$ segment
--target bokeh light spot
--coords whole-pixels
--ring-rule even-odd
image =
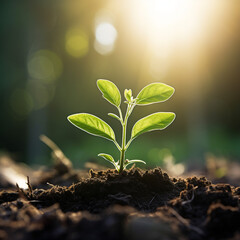
[[[108,54],[112,53],[112,52],[114,49],[114,45],[101,45],[99,42],[95,41],[94,43],[94,47],[97,52],[102,55],[108,55]]]
[[[86,33],[80,29],[76,28],[72,28],[67,32],[66,37],[65,48],[68,54],[72,56],[73,57],[78,58],[83,57],[88,53],[89,47],[88,37]]]
[[[58,55],[55,53],[51,51],[47,50],[40,50],[36,52],[30,57],[30,58],[28,62],[28,71],[31,78],[43,81],[43,82],[48,83],[54,82],[61,74],[62,72],[62,62]]]
[[[32,97],[33,101],[33,108],[36,110],[44,108],[49,102],[53,99],[55,91],[55,87],[52,83],[51,86],[49,83],[48,85],[44,84],[41,82],[30,79],[28,82],[28,86],[27,87]]]
[[[95,32],[95,36],[96,38],[94,46],[96,51],[101,54],[104,55],[111,53],[114,49],[114,45],[117,38],[117,31],[113,25],[114,24],[112,24],[108,22],[100,22],[96,27]]]
[[[114,44],[115,41],[117,36],[117,32],[114,26],[110,23],[106,22],[101,22],[96,28],[96,33],[95,31],[96,37],[96,39],[100,44],[105,45],[110,45]]]

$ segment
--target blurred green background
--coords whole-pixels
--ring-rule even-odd
[[[16,160],[32,164],[49,164],[49,149],[39,139],[39,135],[44,134],[51,138],[77,166],[83,166],[84,161],[91,160],[106,164],[96,157],[99,152],[112,153],[116,158],[118,153],[113,143],[89,135],[77,129],[67,122],[67,116],[73,113],[86,112],[99,116],[111,125],[120,140],[120,126],[116,120],[107,116],[107,112],[115,112],[114,107],[103,99],[96,86],[96,80],[100,78],[112,80],[123,93],[125,88],[132,88],[134,96],[146,85],[153,82],[163,82],[172,86],[176,89],[174,96],[166,102],[144,107],[136,107],[130,119],[130,127],[141,117],[156,111],[174,111],[178,117],[168,129],[143,135],[133,142],[127,153],[128,158],[143,159],[151,166],[161,165],[166,156],[170,156],[177,162],[183,162],[192,165],[203,164],[208,153],[232,160],[240,160],[240,93],[240,1],[229,1],[209,0],[196,1],[188,0],[93,0],[89,1],[73,0],[12,1],[1,1],[1,11],[0,99],[1,113],[0,124],[0,150],[11,153]]]

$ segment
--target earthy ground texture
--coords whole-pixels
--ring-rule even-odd
[[[183,179],[171,178],[159,168],[145,171],[136,168],[125,171],[120,174],[113,170],[97,171],[89,170],[89,177],[82,177],[76,173],[64,173],[66,182],[76,182],[69,186],[62,186],[45,183],[50,179],[51,174],[43,177],[44,181],[38,184],[32,185],[30,178],[28,190],[23,190],[19,188],[5,188],[0,191],[0,240],[56,239],[86,239],[90,240],[99,239],[129,239],[133,240],[146,239],[197,239],[240,239],[240,187],[232,186],[228,184],[213,184],[204,177],[200,178],[194,177]],[[54,178],[64,185],[64,181],[60,181],[61,177],[55,173]]]

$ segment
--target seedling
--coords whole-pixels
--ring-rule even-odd
[[[114,143],[120,152],[120,157],[118,161],[115,161],[111,155],[104,153],[97,154],[99,156],[113,164],[115,168],[118,172],[122,172],[127,166],[138,162],[146,164],[143,160],[131,160],[125,159],[125,153],[133,140],[143,133],[155,130],[163,130],[173,122],[175,118],[175,113],[169,112],[156,112],[141,119],[136,122],[132,129],[130,139],[126,142],[126,136],[128,119],[136,105],[142,106],[165,101],[171,97],[174,92],[174,88],[165,84],[156,82],[148,85],[140,91],[136,98],[133,98],[131,89],[125,89],[124,94],[126,101],[123,102],[127,104],[126,112],[124,118],[120,107],[121,103],[121,96],[119,90],[115,84],[108,80],[99,79],[97,81],[97,85],[102,94],[105,99],[117,108],[119,115],[112,113],[108,113],[108,115],[116,119],[121,123],[122,129],[122,142],[120,146],[116,140],[114,131],[106,122],[91,114],[85,113],[79,113],[68,116],[68,119],[73,125],[90,134],[108,139]]]

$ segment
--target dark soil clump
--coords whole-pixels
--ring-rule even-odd
[[[128,205],[142,211],[154,211],[158,207],[163,205],[170,200],[179,195],[179,190],[170,179],[166,173],[162,173],[161,169],[156,169],[149,171],[142,171],[139,169],[134,169],[136,170],[125,171],[120,174],[113,170],[103,171],[98,172],[90,171],[90,178],[83,179],[78,183],[74,184],[69,187],[65,187],[55,186],[48,190],[43,191],[35,190],[29,195],[28,193],[28,199],[41,201],[48,206],[58,202],[61,208],[64,212],[69,211],[73,211],[86,210],[92,213],[98,213],[113,204]]]
[[[114,170],[98,171],[90,170],[88,178],[81,178],[80,181],[68,187],[64,186],[51,185],[48,189],[33,189],[30,184],[28,190],[17,189],[0,191],[0,239],[72,239],[160,239],[239,239],[240,233],[240,194],[239,187],[234,187],[228,184],[213,184],[204,177],[200,178],[195,177],[184,179],[171,178],[159,168],[147,171],[133,169],[125,171],[120,174]]]

